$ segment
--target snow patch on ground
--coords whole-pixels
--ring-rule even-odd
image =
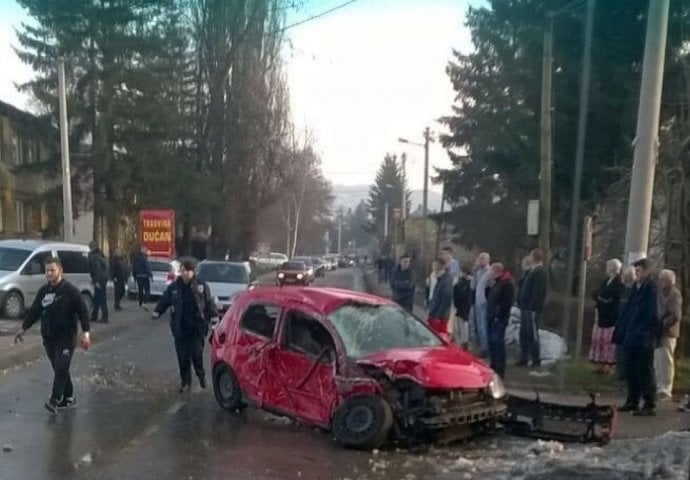
[[[542,364],[550,364],[563,357],[567,352],[567,347],[561,336],[547,330],[540,329],[539,333],[541,356]],[[519,345],[520,319],[520,310],[516,307],[511,307],[511,315],[505,337],[506,345]]]

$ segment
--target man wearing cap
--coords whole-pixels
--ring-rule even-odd
[[[180,393],[187,392],[191,389],[191,367],[193,366],[199,380],[200,388],[206,388],[206,382],[203,364],[203,356],[204,340],[208,332],[210,322],[217,321],[218,313],[210,289],[207,284],[196,276],[195,272],[197,264],[195,260],[190,258],[186,258],[181,261],[181,274],[166,290],[161,298],[152,315],[155,320],[169,308],[171,308],[170,326],[175,342],[181,380]]]

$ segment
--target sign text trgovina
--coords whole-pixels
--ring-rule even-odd
[[[173,258],[175,255],[175,212],[172,210],[141,210],[139,217],[139,231],[141,244],[148,249],[151,256],[155,256]]]

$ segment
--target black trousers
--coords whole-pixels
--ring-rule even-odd
[[[639,406],[639,402],[641,398],[645,400],[645,406],[654,408],[656,403],[656,384],[654,366],[654,349],[645,347],[626,347],[624,351],[625,364],[625,372],[628,385],[628,393],[626,404]]]
[[[508,319],[492,319],[488,321],[488,337],[491,368],[502,377],[505,377],[506,365],[506,355],[505,334],[508,323]]]
[[[59,402],[63,398],[68,398],[73,396],[73,386],[69,370],[75,347],[73,339],[67,340],[56,340],[44,338],[43,345],[54,372],[54,377],[50,399],[55,402]]]
[[[150,292],[150,278],[146,276],[145,277],[137,276],[136,279],[138,291],[138,298],[139,306],[141,306],[145,303],[148,303]]]
[[[107,282],[99,282],[99,284],[94,286],[93,308],[91,316],[91,320],[95,322],[98,320],[98,314],[99,310],[101,311],[103,320],[107,320],[109,315],[108,313],[107,298],[107,291],[106,293]]]
[[[191,386],[191,367],[193,366],[196,374],[200,379],[205,377],[205,373],[203,363],[204,338],[197,334],[183,334],[175,339],[175,345],[178,361],[181,383],[184,386]]]
[[[540,312],[521,309],[521,321],[519,334],[521,355],[520,361],[526,363],[531,356],[533,364],[540,364],[540,349],[539,328]]]
[[[120,306],[121,302],[124,297],[125,293],[125,279],[118,279],[114,281],[114,305],[116,308]]]

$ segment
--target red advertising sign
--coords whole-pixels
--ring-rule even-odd
[[[140,225],[140,236],[141,244],[147,248],[151,256],[156,256],[173,258],[175,255],[175,212],[172,210],[142,210],[139,215]]]

